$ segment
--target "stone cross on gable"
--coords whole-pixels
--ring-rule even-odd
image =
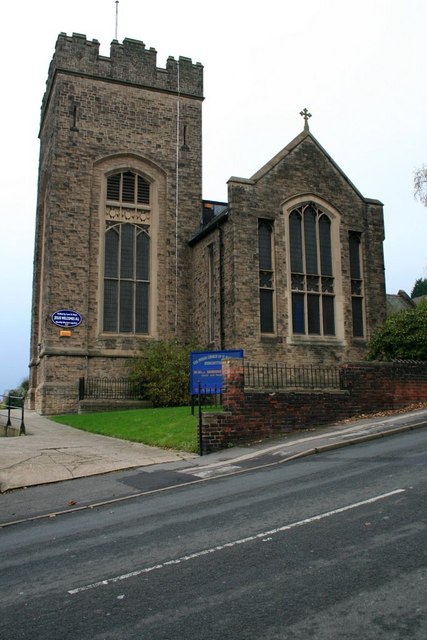
[[[304,108],[300,113],[300,114],[304,119],[304,131],[308,131],[309,130],[308,119],[313,116],[312,115],[307,109],[308,108]]]

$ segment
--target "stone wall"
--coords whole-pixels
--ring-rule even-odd
[[[302,390],[290,391],[271,389],[246,389],[244,383],[244,370],[243,359],[223,360],[223,413],[202,414],[202,435],[204,454],[232,445],[247,443],[280,435],[298,429],[329,425],[350,417],[380,410],[396,409],[427,400],[427,363],[372,363],[346,364],[340,366],[341,390]]]

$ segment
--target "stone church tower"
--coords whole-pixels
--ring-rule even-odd
[[[189,339],[189,315],[191,296],[188,238],[198,230],[201,207],[202,172],[201,159],[201,118],[203,95],[203,67],[184,57],[167,59],[166,69],[157,67],[156,51],[135,40],[112,41],[109,57],[100,56],[98,40],[87,41],[86,36],[59,34],[50,68],[41,112],[39,178],[34,267],[29,406],[41,413],[76,411],[78,379],[82,376],[126,376],[126,360],[136,353],[141,342],[147,339]],[[66,320],[75,312],[76,326],[52,322],[55,312],[64,311]]]

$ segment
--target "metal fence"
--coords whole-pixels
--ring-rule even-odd
[[[127,378],[112,378],[102,377],[85,378],[83,377],[79,379],[79,400],[89,399],[126,400],[139,400],[144,398],[144,384],[138,381],[134,381]]]
[[[327,388],[340,389],[340,373],[338,367],[330,366],[316,366],[312,365],[292,366],[273,364],[263,365],[244,363],[244,383],[246,388],[254,388],[285,389],[294,388],[323,389]]]
[[[20,423],[19,430],[20,428],[19,435],[25,435],[24,409],[25,400],[25,396],[17,396],[6,394],[8,395],[0,395],[0,412],[1,422],[5,422],[6,436],[7,434],[7,429],[12,426],[12,422],[15,421]]]

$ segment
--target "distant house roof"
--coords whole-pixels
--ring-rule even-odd
[[[386,294],[387,310],[387,316],[393,315],[401,311],[412,309],[416,307],[416,303],[404,290],[399,290],[397,294]]]
[[[427,300],[427,294],[423,294],[425,295],[418,296],[413,298],[413,300],[417,306],[422,300]]]

